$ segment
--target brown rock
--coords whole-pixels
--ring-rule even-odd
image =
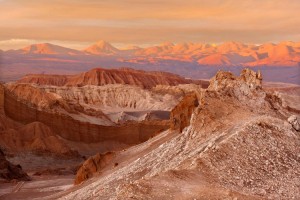
[[[266,93],[262,89],[262,77],[260,72],[255,72],[249,69],[244,69],[239,76],[235,76],[229,72],[220,71],[210,80],[210,84],[207,91],[211,91],[219,93],[219,95],[223,95],[233,97],[245,105],[250,106],[256,109],[266,107],[265,97],[266,99]]]
[[[296,131],[300,131],[300,124],[298,119],[296,115],[293,115],[289,117],[288,120],[288,121]]]
[[[171,129],[175,130],[179,130],[181,132],[185,127],[189,126],[191,117],[193,111],[199,104],[197,97],[195,93],[193,93],[184,97],[181,101],[171,112],[170,118],[171,124]]]
[[[115,153],[109,152],[108,153],[102,154],[99,153],[87,159],[82,165],[77,172],[74,184],[76,185],[94,176],[95,173],[99,172],[105,167],[110,164],[115,155]]]
[[[231,72],[219,71],[218,72],[210,81],[209,90],[220,91],[232,88],[236,86],[240,86],[244,84],[248,86],[250,90],[255,90],[253,89],[261,88],[262,84],[262,76],[259,70],[257,73],[247,68],[242,71],[240,77],[238,77],[234,76]]]
[[[30,179],[30,177],[23,171],[21,166],[19,165],[14,165],[8,161],[6,159],[3,151],[0,148],[0,179],[3,179],[11,181],[11,180],[15,179],[25,181],[29,181]]]

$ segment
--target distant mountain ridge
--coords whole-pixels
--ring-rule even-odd
[[[285,42],[281,42],[277,44],[269,43],[259,45],[238,43],[239,42],[227,42],[217,45],[213,44],[191,43],[187,43],[175,44],[168,42],[155,46],[143,48],[138,47],[127,49],[119,49],[105,41],[101,40],[81,51],[63,47],[47,43],[41,44],[34,44],[18,50],[11,50],[1,52],[4,54],[8,53],[12,54],[47,55],[67,55],[74,56],[78,55],[97,56],[112,56],[117,57],[117,60],[124,63],[157,63],[170,60],[177,61],[181,61],[189,63],[195,62],[204,66],[217,66],[221,65],[228,66],[299,66],[300,60],[300,42],[293,42],[289,41]]]
[[[85,49],[84,50],[85,53],[97,55],[113,55],[119,52],[120,50],[113,46],[109,43],[105,41],[101,40],[102,41],[99,41],[95,44]]]
[[[60,54],[77,55],[82,54],[82,52],[80,51],[64,47],[48,43],[45,43],[41,44],[35,44],[27,46],[19,50],[22,54]]]
[[[17,83],[32,83],[42,85],[65,86],[77,86],[94,85],[98,86],[110,84],[115,84],[132,85],[139,86],[143,88],[151,88],[159,85],[176,86],[174,85],[194,83],[196,84],[207,85],[206,81],[186,79],[183,77],[170,73],[164,72],[148,71],[136,70],[128,68],[112,69],[95,68],[89,71],[74,75],[55,75],[35,74],[27,75],[20,79]]]

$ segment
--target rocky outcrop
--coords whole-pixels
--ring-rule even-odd
[[[110,164],[115,155],[115,154],[111,152],[107,152],[109,153],[101,154],[99,153],[87,159],[81,166],[77,172],[76,177],[74,183],[75,185],[79,184],[84,181],[92,177],[97,173],[100,173],[103,168]]]
[[[21,166],[19,165],[15,165],[6,160],[4,153],[0,148],[0,180],[2,179],[7,180],[9,181],[14,179],[22,181],[29,181],[30,179],[30,177],[23,171]]]
[[[249,69],[243,69],[239,77],[233,75],[233,73],[220,71],[210,80],[210,84],[208,88],[208,91],[216,92],[220,95],[231,96],[233,97],[245,105],[250,106],[257,109],[265,107],[267,102],[265,101],[266,95],[265,91],[262,88],[262,76],[260,72],[255,72]]]
[[[248,68],[247,68],[243,70],[240,76],[240,80],[241,79],[251,88],[255,88],[255,89],[263,87],[262,86],[262,75],[260,71],[258,69],[258,72],[253,71]]]
[[[243,70],[242,71],[239,77],[237,77],[231,73],[229,72],[220,71],[210,80],[210,84],[208,88],[209,90],[213,90],[218,92],[227,91],[234,89],[235,87],[239,87],[242,91],[243,89],[245,95],[250,94],[256,90],[257,89],[262,87],[262,76],[260,72],[255,72],[247,68]]]
[[[77,86],[94,85],[101,86],[99,85],[116,84],[123,84],[134,85],[139,86],[143,88],[151,88],[157,85],[173,85],[193,83],[197,83],[201,84],[201,81],[196,81],[184,78],[178,75],[173,74],[165,72],[148,72],[140,70],[134,70],[129,68],[113,69],[109,69],[98,68],[76,75],[65,76],[63,75],[42,75],[44,74],[36,75],[28,75],[19,80],[18,83],[33,83],[42,85],[65,86]]]
[[[171,111],[170,118],[171,126],[169,127],[173,130],[179,130],[180,132],[186,127],[190,125],[191,116],[194,110],[199,104],[197,97],[195,93],[193,93],[186,96],[181,100],[179,104],[175,106],[175,108]]]
[[[293,115],[289,117],[288,120],[288,121],[296,131],[300,131],[300,124],[298,119],[297,116]]]

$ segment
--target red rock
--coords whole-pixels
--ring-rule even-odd
[[[109,152],[108,153],[102,154],[99,153],[87,159],[82,165],[77,172],[74,184],[76,185],[92,177],[95,173],[99,172],[106,166],[111,163],[111,162],[115,155],[115,153]]]

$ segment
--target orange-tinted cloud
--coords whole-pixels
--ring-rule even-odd
[[[188,41],[197,42],[219,42],[231,40],[245,42],[258,43],[270,41],[291,40],[300,40],[300,19],[298,15],[300,4],[299,0],[218,0],[191,0],[187,1],[177,0],[56,0],[49,1],[42,0],[0,0],[0,41],[11,41],[11,39],[22,39],[42,41],[53,41],[86,43],[102,39],[116,43],[124,43],[143,44],[158,43],[166,40],[178,42]]]

